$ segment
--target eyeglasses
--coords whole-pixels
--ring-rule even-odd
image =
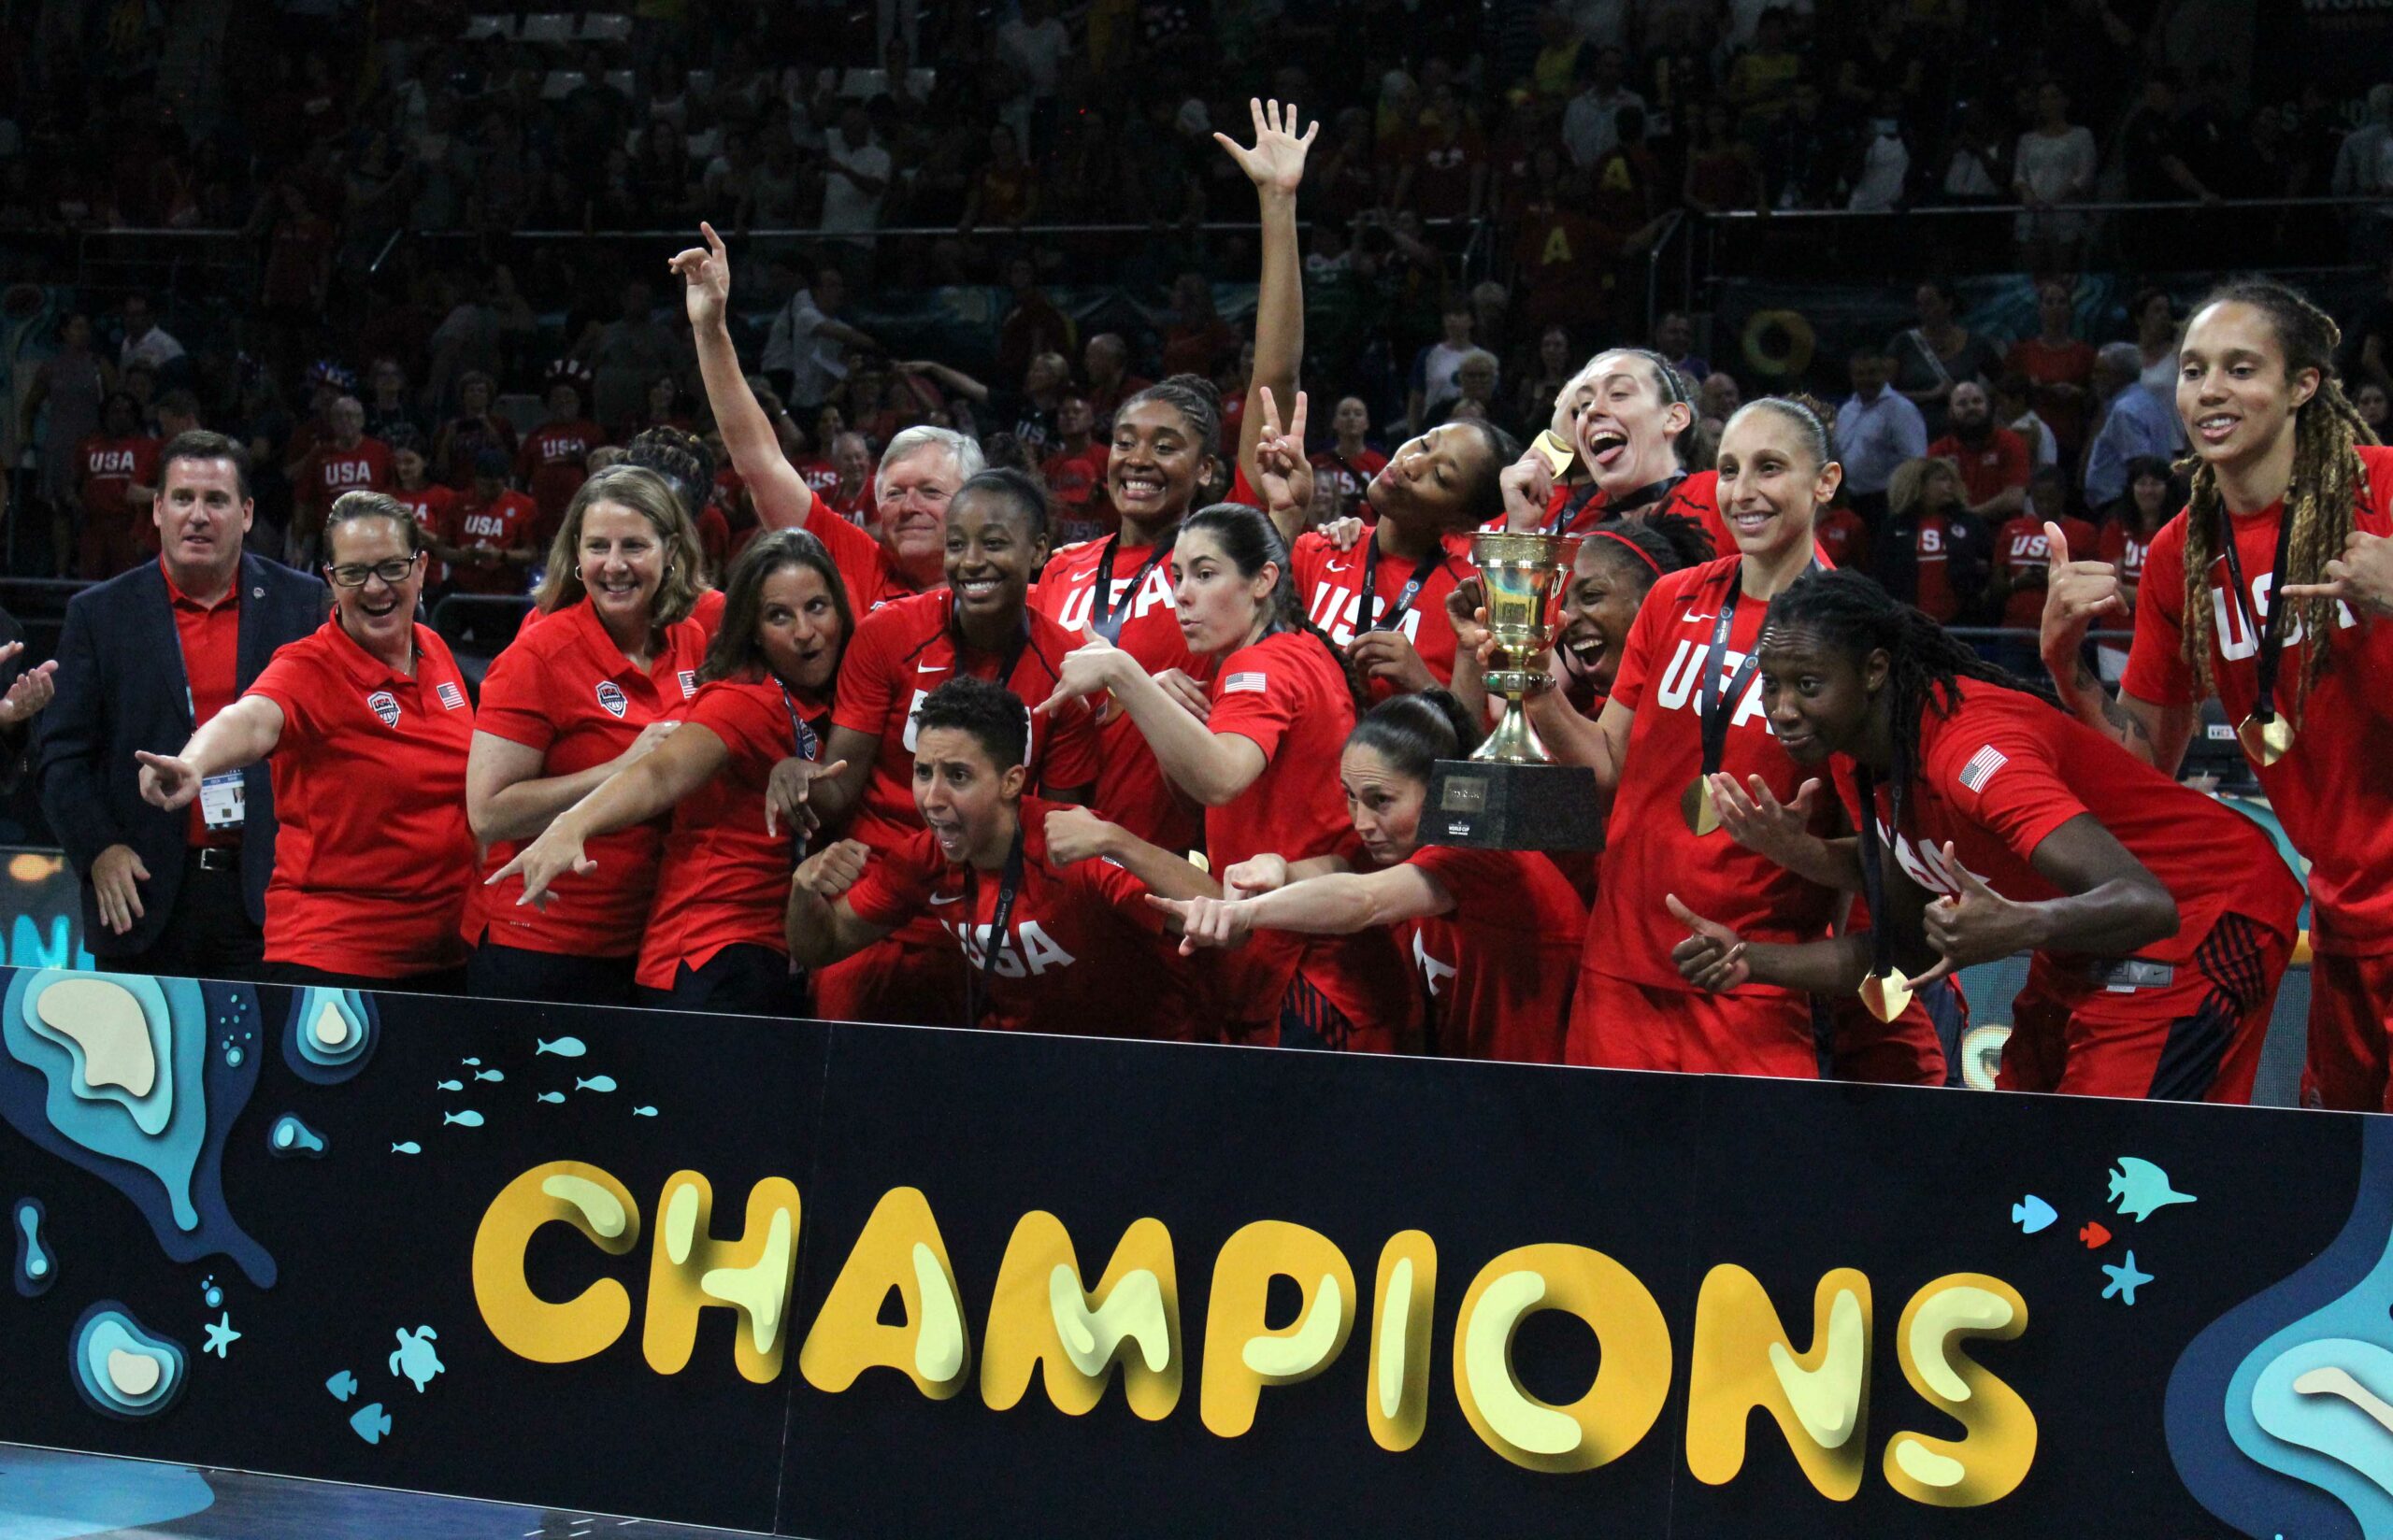
[[[372,565],[355,563],[327,566],[326,570],[332,581],[338,586],[353,589],[363,588],[371,578],[380,578],[385,584],[395,585],[408,578],[420,559],[420,555],[404,558],[394,558]]]

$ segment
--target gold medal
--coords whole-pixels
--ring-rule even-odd
[[[1576,448],[1549,428],[1537,435],[1530,447],[1548,465],[1551,475],[1558,481],[1567,472],[1575,459]]]
[[[1882,1022],[1892,1023],[1906,1009],[1914,995],[1910,981],[1900,970],[1890,965],[1883,976],[1874,974],[1866,977],[1859,987],[1858,993],[1866,1007]]]
[[[2264,720],[2256,713],[2246,718],[2237,728],[2237,735],[2247,755],[2263,767],[2275,765],[2289,750],[2294,739],[2294,729],[2288,719],[2282,715],[2273,715]]]
[[[1685,787],[1680,801],[1683,818],[1690,831],[1698,837],[1709,835],[1720,827],[1720,820],[1708,777],[1699,775]]]

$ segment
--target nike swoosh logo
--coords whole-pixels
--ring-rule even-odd
[[[961,901],[963,895],[958,894],[944,897],[934,895],[930,897],[929,903],[934,905],[942,905],[953,904]]]
[[[947,671],[953,665],[918,665],[917,674],[924,674]]]
[[[1683,615],[1682,623],[1698,622],[1716,619],[1716,614],[1698,614],[1689,612]]]
[[[1329,563],[1325,564],[1326,572],[1339,573],[1347,570],[1352,563]]]

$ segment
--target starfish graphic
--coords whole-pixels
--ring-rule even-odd
[[[222,1360],[229,1358],[227,1350],[231,1343],[239,1340],[243,1334],[234,1330],[230,1325],[229,1311],[221,1315],[219,1323],[202,1323],[207,1337],[201,1351],[214,1353]]]
[[[2135,1304],[2135,1291],[2141,1286],[2155,1280],[2153,1276],[2137,1270],[2134,1254],[2131,1249],[2126,1256],[2123,1266],[2104,1264],[2101,1269],[2111,1279],[2100,1296],[2106,1300],[2117,1294],[2129,1307]]]

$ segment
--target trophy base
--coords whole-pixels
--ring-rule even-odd
[[[1599,849],[1603,834],[1595,774],[1589,767],[1540,763],[1440,760],[1434,764],[1421,816],[1420,837],[1426,844],[1514,850],[1562,851]]]

